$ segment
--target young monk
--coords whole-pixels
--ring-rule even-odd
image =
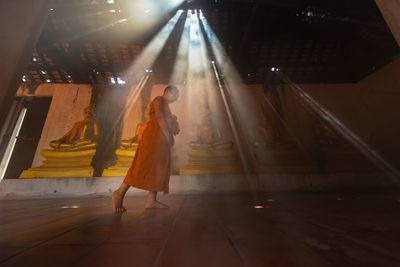
[[[160,209],[168,208],[168,206],[156,200],[157,192],[162,191],[167,194],[169,190],[169,183],[171,159],[171,148],[174,144],[174,135],[177,135],[180,131],[176,116],[171,114],[168,104],[177,100],[179,96],[179,90],[174,86],[167,86],[164,91],[163,95],[157,97],[150,103],[149,110],[150,119],[146,123],[146,125],[140,138],[138,147],[132,164],[126,175],[125,179],[118,189],[112,193],[112,201],[115,212],[123,212],[127,210],[123,206],[123,200],[126,193],[130,186],[142,189],[149,191],[145,207],[149,209],[153,208]]]

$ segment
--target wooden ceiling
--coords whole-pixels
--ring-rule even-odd
[[[210,24],[246,83],[257,84],[280,83],[280,79],[271,71],[271,67],[279,67],[280,71],[296,83],[340,83],[357,81],[396,58],[400,51],[396,43],[373,0],[326,0],[322,1],[280,0],[251,1],[247,0],[198,0],[191,3],[186,2],[178,8],[201,8]],[[128,0],[116,0],[111,4],[104,0],[55,0],[47,22],[32,55],[32,59],[22,77],[22,82],[80,83],[103,84],[134,83],[133,78],[126,70],[135,60],[146,45],[168,20],[168,15],[164,17],[150,29],[141,33],[133,20],[122,21],[132,15]],[[182,15],[153,68],[153,78],[158,82],[168,82],[177,51],[185,17]]]

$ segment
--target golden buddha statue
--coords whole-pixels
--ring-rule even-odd
[[[138,124],[136,128],[135,135],[135,136],[129,139],[121,141],[121,147],[124,149],[132,150],[136,150],[138,146],[138,144],[146,127],[147,123],[147,122],[150,118],[149,110],[149,106],[145,109],[144,114],[144,122]]]
[[[256,139],[253,144],[257,147],[263,147],[276,143],[278,143],[279,139],[279,131],[275,131],[269,126],[268,121],[266,114],[265,114],[261,112],[259,115],[260,121],[256,131]]]
[[[215,127],[211,119],[211,113],[207,112],[202,124],[199,128],[196,140],[189,143],[190,150],[188,150],[189,161],[187,165],[180,169],[180,174],[187,175],[210,174],[228,174],[243,173],[243,169],[240,163],[237,151],[233,147],[233,142],[229,141],[224,141],[219,128]]]
[[[134,137],[126,140],[122,140],[120,144],[121,148],[116,150],[117,161],[115,165],[108,168],[104,170],[102,176],[112,177],[119,176],[124,176],[129,168],[136,153],[137,148],[142,136],[143,132],[146,127],[147,121],[137,125],[135,135]]]
[[[319,145],[319,152],[323,155],[324,161],[323,167],[326,172],[349,172],[368,171],[373,169],[372,165],[369,164],[365,158],[356,148],[352,146],[337,132],[326,122],[322,121],[318,121],[315,126],[314,131],[315,142]]]
[[[71,150],[92,148],[96,146],[97,142],[98,134],[98,126],[94,118],[94,110],[92,106],[89,106],[84,109],[84,120],[75,123],[71,130],[68,131],[64,136],[57,140],[51,141],[50,144],[51,147],[57,150]]]
[[[326,124],[324,123],[318,123],[315,128],[315,135],[319,144],[322,145],[336,145],[340,143],[341,143],[341,141],[339,137],[333,129]]]
[[[40,151],[41,155],[46,158],[42,166],[28,169],[22,172],[19,178],[38,178],[45,177],[49,178],[56,177],[92,177],[93,173],[93,169],[91,166],[92,159],[95,154],[97,145],[97,139],[99,134],[98,130],[98,126],[94,118],[94,111],[93,106],[89,106],[84,109],[84,119],[74,124],[74,126],[64,136],[57,140],[51,141],[50,146],[54,149],[48,149]]]
[[[121,143],[121,147],[125,149],[136,150],[138,146],[138,144],[140,140],[144,130],[146,127],[146,122],[142,123],[139,123],[137,126],[136,130],[136,134],[133,138],[126,140],[122,140]]]
[[[221,134],[219,128],[215,128],[213,124],[209,113],[207,113],[203,123],[202,127],[200,127],[198,131],[197,140],[189,143],[190,148],[194,150],[210,150],[231,149],[233,146],[233,142],[228,141],[223,143]]]
[[[311,172],[315,171],[315,167],[306,160],[302,152],[296,142],[290,138],[288,134],[284,132],[285,130],[274,124],[270,121],[265,113],[259,113],[259,122],[257,126],[255,138],[253,142],[254,148],[254,154],[256,158],[255,172],[260,173],[298,173]]]

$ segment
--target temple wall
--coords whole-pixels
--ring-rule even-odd
[[[313,98],[336,117],[374,149],[398,168],[400,167],[400,159],[397,154],[400,152],[400,143],[398,139],[400,135],[400,114],[399,110],[400,96],[400,60],[396,60],[355,84],[308,84],[300,85],[302,89],[309,93]]]
[[[37,97],[52,97],[57,86],[60,86],[60,84],[47,83],[43,83],[38,86],[33,90],[30,90],[26,87],[24,87],[20,86],[17,91],[16,94],[17,97],[26,97],[30,96]],[[67,86],[69,85],[63,84],[61,85],[63,86]]]
[[[175,145],[172,149],[172,173],[178,174],[180,168],[187,164],[187,152],[189,148],[188,144],[192,141],[196,141],[197,137],[198,129],[201,125],[204,115],[204,107],[202,106],[205,102],[201,99],[204,95],[197,93],[194,88],[189,88],[185,85],[176,85],[180,91],[180,98],[174,103],[170,104],[171,112],[177,116],[181,130],[180,134],[175,137]],[[135,134],[137,125],[142,122],[144,110],[153,99],[162,94],[167,84],[154,84],[148,89],[144,88],[142,93],[131,109],[126,108],[126,111],[122,135],[122,139],[131,139]],[[213,96],[208,98],[212,118],[218,126],[224,139],[228,141],[233,141],[233,136],[227,120],[225,112],[218,92],[218,88],[212,88],[207,92]],[[131,91],[136,88],[132,87]],[[208,91],[208,88],[203,89]]]
[[[399,167],[400,162],[397,158],[397,153],[400,149],[398,142],[394,142],[400,134],[400,115],[397,108],[400,98],[400,78],[398,74],[400,70],[400,60],[397,60],[355,84],[305,84],[300,86],[325,108],[333,114],[349,128],[394,164]],[[92,91],[91,85],[60,84],[42,84],[33,91],[21,88],[17,91],[17,96],[53,97],[46,121],[33,163],[33,167],[40,166],[43,160],[39,151],[49,148],[49,142],[63,136],[75,123],[83,118],[83,110],[90,102]],[[186,164],[188,159],[187,154],[189,141],[195,141],[204,116],[204,109],[201,95],[195,93],[193,89],[183,85],[177,85],[180,90],[181,95],[177,102],[170,104],[171,111],[178,117],[182,132],[175,139],[176,143],[172,151],[173,163],[172,172],[177,174],[180,168]],[[279,90],[279,95],[284,113],[283,116],[302,147],[309,155],[311,160],[315,141],[314,131],[315,121],[300,102],[291,95],[289,90]],[[135,135],[137,124],[143,121],[145,107],[157,96],[162,94],[166,84],[154,84],[141,94],[131,109],[126,108],[126,110],[122,134],[122,139],[129,139]],[[218,87],[209,91],[210,110],[226,141],[234,141],[222,102],[218,93]],[[267,106],[262,94],[264,86],[258,85],[251,85],[247,88],[260,103]],[[240,105],[233,108],[241,109]]]
[[[38,92],[47,90],[49,91],[53,91],[53,97],[39,143],[35,155],[33,162],[32,167],[36,167],[41,165],[44,158],[40,155],[40,151],[44,149],[50,149],[49,142],[61,138],[65,133],[71,129],[74,123],[83,119],[84,118],[83,111],[84,108],[89,105],[91,96],[92,89],[92,85],[72,84],[43,84],[45,85],[40,85],[38,89],[43,86],[43,90],[37,90]]]
[[[293,138],[297,143],[309,162],[316,164],[321,160],[321,155],[319,154],[319,150],[316,139],[315,134],[316,119],[309,112],[304,106],[294,95],[287,90],[280,90],[279,95],[281,107],[281,115],[283,118],[285,123],[290,130],[289,131]]]
[[[53,97],[52,101],[33,162],[32,167],[37,167],[41,165],[44,159],[40,154],[41,150],[50,148],[49,142],[57,139],[63,136],[72,127],[74,123],[83,119],[83,110],[90,102],[92,91],[92,85],[60,84],[40,84],[36,89],[30,90],[21,87],[18,89],[17,96],[49,97]],[[186,164],[188,159],[187,154],[189,142],[197,139],[198,129],[201,125],[204,114],[201,102],[196,94],[184,85],[177,85],[180,91],[180,97],[177,102],[170,104],[171,112],[177,116],[181,128],[181,132],[175,139],[175,145],[172,150],[173,163],[172,166],[172,173],[179,174],[179,169]],[[137,124],[143,122],[144,110],[148,105],[156,96],[162,95],[166,84],[154,84],[138,97],[136,102],[132,105],[126,105],[122,133],[122,139],[129,139],[135,136]],[[210,108],[213,118],[220,129],[222,135],[226,141],[233,141],[233,137],[220,98],[215,97],[209,101],[210,103]],[[131,91],[135,90],[135,86],[132,86]]]

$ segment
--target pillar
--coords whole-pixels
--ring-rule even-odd
[[[47,19],[50,8],[50,0],[14,0],[10,1],[4,0],[0,0],[0,92],[0,126],[2,127],[8,112],[10,108],[21,80],[22,73],[26,68],[27,64],[31,58],[34,47],[41,33],[43,27]]]

